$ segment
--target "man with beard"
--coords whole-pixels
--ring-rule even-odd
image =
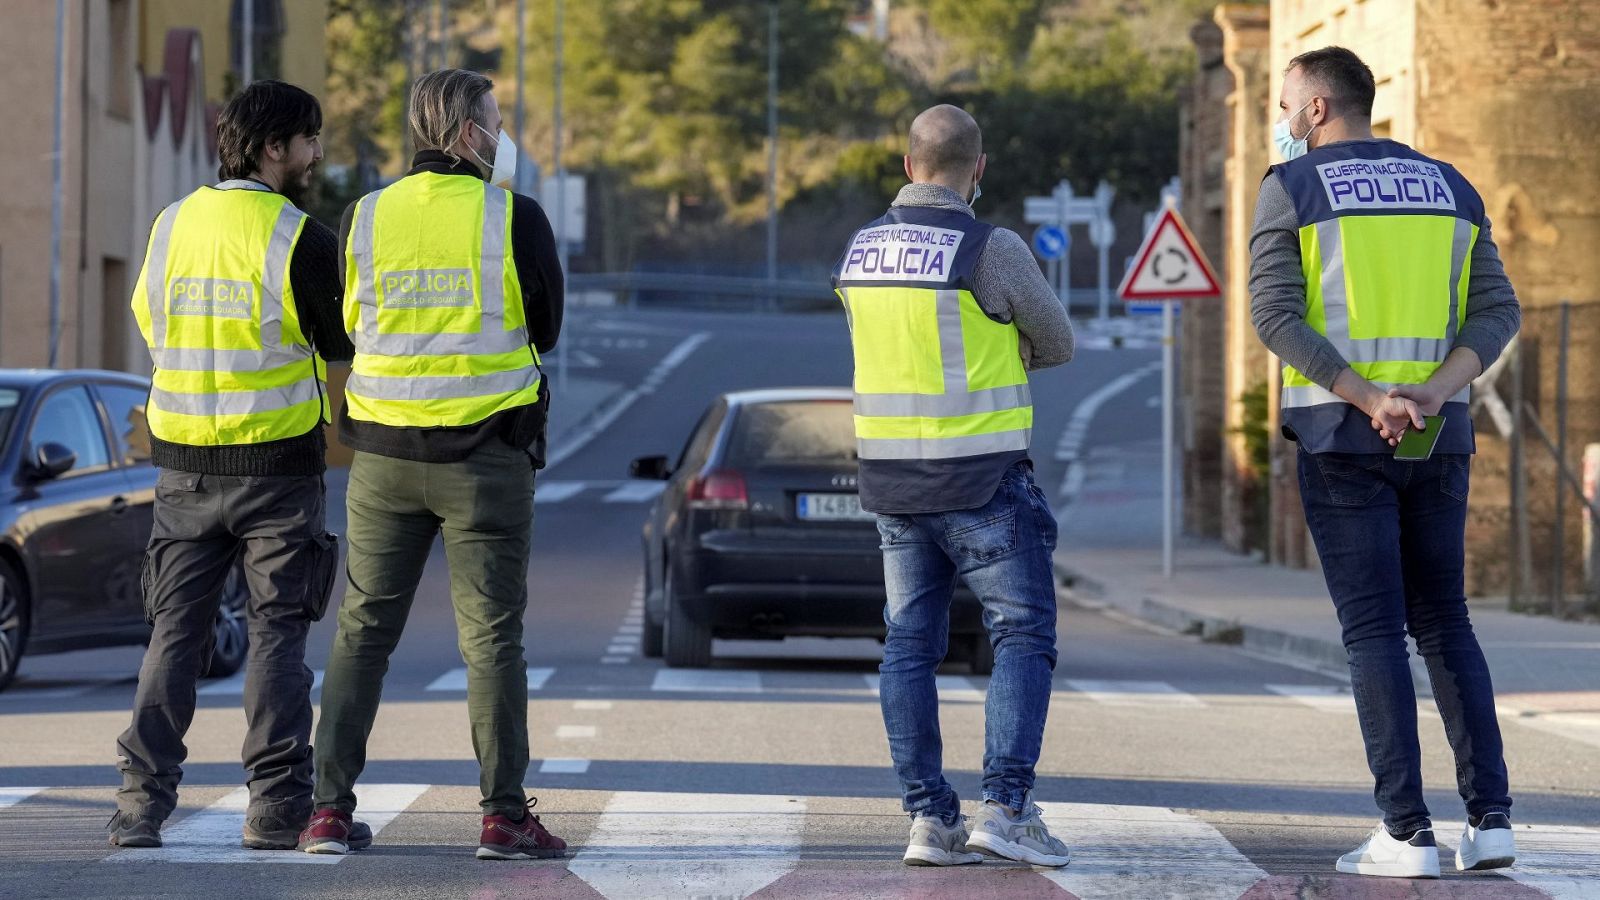
[[[295,206],[320,158],[321,107],[311,94],[283,82],[261,80],[227,103],[217,123],[221,183],[202,187],[164,209],[155,222],[131,305],[153,359],[153,385],[146,411],[153,463],[160,469],[142,583],[152,634],[140,673],[131,726],[117,740],[123,784],[108,828],[113,846],[160,847],[160,825],[172,813],[196,702],[196,680],[208,665],[224,579],[239,561],[248,590],[249,649],[243,698],[247,729],[242,755],[250,794],[242,845],[251,849],[292,849],[311,811],[311,673],[303,663],[308,629],[325,611],[338,557],[335,538],[324,530],[325,423],[329,421],[324,358],[349,359],[354,351],[342,328],[337,243],[333,234]]]

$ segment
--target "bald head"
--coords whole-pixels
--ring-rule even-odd
[[[916,182],[935,182],[948,185],[964,192],[977,175],[981,177],[980,157],[982,153],[981,134],[978,124],[968,113],[956,106],[944,104],[929,108],[916,117],[911,128],[906,165],[908,175]]]

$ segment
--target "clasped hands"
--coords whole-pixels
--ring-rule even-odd
[[[1365,409],[1371,420],[1372,428],[1392,446],[1397,446],[1408,428],[1425,429],[1425,417],[1437,415],[1447,397],[1436,387],[1429,384],[1398,385],[1377,396]]]

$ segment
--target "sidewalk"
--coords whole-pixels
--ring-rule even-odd
[[[1127,473],[1159,473],[1159,454],[1155,447],[1140,445],[1088,457],[1084,482],[1074,501],[1060,510],[1061,538],[1056,556],[1057,570],[1075,603],[1095,608],[1109,608],[1154,624],[1347,678],[1347,663],[1335,614],[1320,573],[1267,565],[1229,551],[1216,542],[1189,538],[1178,539],[1172,580],[1161,574],[1159,478],[1134,478]],[[1554,716],[1565,725],[1581,726],[1590,742],[1600,740],[1600,626],[1513,613],[1491,602],[1472,600],[1471,615],[1492,671],[1502,712],[1524,716]],[[1419,695],[1430,695],[1426,669],[1412,646],[1412,668]]]

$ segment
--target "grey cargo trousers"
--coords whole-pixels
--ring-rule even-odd
[[[161,470],[156,488],[153,526],[142,575],[146,614],[154,629],[140,671],[131,724],[118,740],[122,786],[118,793],[119,811],[163,821],[173,812],[187,749],[183,740],[195,714],[197,681],[212,651],[213,627],[226,575],[241,560],[249,595],[247,614],[249,641],[243,696],[247,727],[242,753],[250,794],[247,817],[293,819],[310,815],[311,772],[312,674],[304,663],[308,628],[325,612],[337,566],[337,540],[325,531],[325,490],[321,476],[221,476]]]

